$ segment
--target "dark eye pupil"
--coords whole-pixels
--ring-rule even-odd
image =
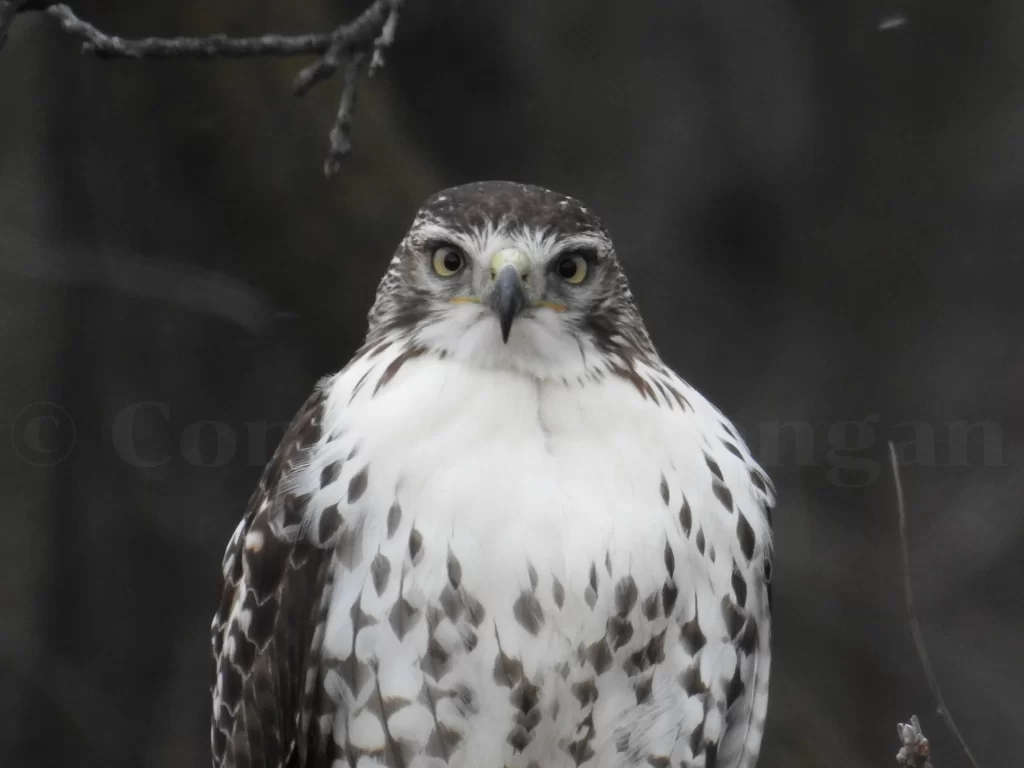
[[[443,264],[446,270],[453,272],[459,269],[462,263],[461,255],[453,252],[448,252],[443,259]]]
[[[557,270],[560,276],[565,279],[570,279],[576,275],[578,268],[575,259],[567,258],[560,261]]]

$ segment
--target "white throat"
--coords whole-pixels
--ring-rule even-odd
[[[507,343],[502,341],[498,320],[489,308],[477,305],[455,306],[412,335],[411,344],[422,346],[457,361],[479,368],[517,371],[542,381],[577,380],[592,373],[599,362],[599,356],[592,343],[580,336],[570,333],[565,326],[565,318],[553,310],[545,308],[528,309],[513,323]]]

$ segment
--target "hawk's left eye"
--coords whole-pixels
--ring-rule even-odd
[[[572,284],[580,284],[586,277],[588,266],[586,259],[582,256],[578,254],[571,254],[561,258],[557,263],[555,269],[556,273],[563,279]]]
[[[450,277],[454,275],[462,269],[465,263],[464,257],[460,251],[451,246],[444,245],[437,248],[434,252],[432,260],[433,267],[436,273],[443,277]]]

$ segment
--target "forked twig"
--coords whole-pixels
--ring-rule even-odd
[[[337,175],[342,160],[351,150],[351,125],[358,84],[364,74],[373,75],[383,64],[383,51],[393,44],[399,11],[405,0],[374,0],[357,18],[327,34],[285,35],[272,34],[238,38],[220,34],[201,37],[188,37],[127,39],[107,34],[76,15],[68,5],[44,0],[0,0],[0,49],[5,44],[10,28],[19,14],[30,11],[42,11],[58,22],[66,33],[83,40],[82,50],[103,59],[119,58],[196,59],[316,55],[318,60],[301,70],[294,83],[294,92],[301,96],[320,82],[335,75],[342,63],[346,62],[341,99],[330,134],[330,145],[324,168],[327,177]],[[362,63],[371,56],[369,67]]]

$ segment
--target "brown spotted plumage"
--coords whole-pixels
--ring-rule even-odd
[[[212,741],[214,767],[317,768],[570,768],[754,768],[765,723],[770,663],[770,521],[773,487],[729,421],[660,359],[647,333],[606,229],[585,204],[557,192],[505,182],[483,182],[441,191],[425,202],[394,256],[369,315],[367,341],[344,370],[322,382],[297,415],[264,473],[224,556],[222,598],[211,628],[214,663]]]
[[[290,474],[320,438],[324,396],[319,390],[308,399],[286,432],[251,499],[224,557],[222,601],[211,626],[214,661],[212,740],[214,766],[314,764],[324,737],[309,714],[316,708],[319,652],[332,578],[329,552],[298,536],[303,510],[295,507],[295,496],[281,490],[282,480]]]

